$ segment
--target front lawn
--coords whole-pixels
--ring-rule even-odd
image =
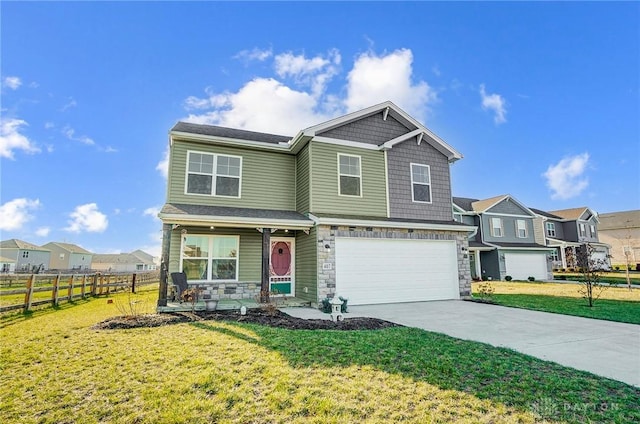
[[[0,418],[3,423],[112,422],[118,423],[303,422],[534,422],[542,420],[569,422],[639,422],[640,389],[507,350],[412,328],[395,328],[373,331],[328,331],[286,330],[257,325],[208,321],[126,330],[90,330],[91,325],[120,313],[117,307],[127,303],[126,295],[119,294],[111,305],[103,298],[30,314],[0,318],[1,357],[0,362]],[[134,295],[137,304],[153,308],[155,291]]]
[[[587,301],[581,297],[579,284],[563,283],[532,283],[495,281],[490,283],[494,290],[494,294],[490,297],[495,303],[504,306],[515,307],[599,319],[637,324],[640,324],[640,289],[634,287],[630,292],[627,288],[609,287],[604,290],[600,299],[595,302],[593,307],[589,307]],[[473,297],[479,297],[479,287],[481,283],[472,283]]]

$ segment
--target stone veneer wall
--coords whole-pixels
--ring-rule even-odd
[[[211,299],[215,300],[228,299],[232,299],[236,300],[243,299],[252,299],[258,301],[259,299],[261,286],[260,282],[222,282],[220,283],[206,283],[190,284],[190,287],[195,286],[203,290],[200,295],[202,299]]]
[[[322,299],[334,297],[336,286],[335,259],[335,237],[375,238],[398,239],[450,240],[456,240],[458,259],[458,275],[460,296],[464,298],[471,296],[471,277],[467,233],[462,232],[414,229],[412,233],[407,229],[373,227],[369,232],[363,227],[355,227],[354,231],[347,226],[335,226],[319,225],[317,229],[318,273],[318,304]],[[331,264],[330,269],[325,269],[322,264]],[[324,247],[329,244],[329,251]]]

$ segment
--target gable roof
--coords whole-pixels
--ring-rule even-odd
[[[16,260],[0,256],[0,263],[15,263],[16,261]]]
[[[50,252],[50,250],[18,239],[11,239],[0,242],[0,247],[7,249],[19,249],[28,250],[43,251]]]
[[[139,258],[131,254],[127,253],[121,253],[119,254],[94,254],[92,259],[92,263],[109,263],[132,264],[138,264],[142,262]]]
[[[379,113],[383,113],[383,119],[390,115],[411,130],[405,134],[387,141],[379,146],[379,150],[386,150],[390,149],[395,145],[413,138],[417,137],[419,143],[422,141],[426,141],[448,158],[450,163],[462,158],[462,155],[447,143],[434,133],[390,101],[385,102],[329,120],[307,128],[299,132],[290,142],[291,147],[295,150],[295,146],[311,139],[321,133],[364,118]]]
[[[153,256],[139,249],[129,253],[132,255],[140,259],[141,260],[146,263],[153,264]]]
[[[171,132],[186,133],[211,136],[232,139],[252,141],[275,144],[284,143],[288,142],[292,138],[289,136],[277,135],[273,134],[216,126],[212,125],[198,124],[179,121],[171,130]]]
[[[640,228],[640,210],[632,210],[630,211],[625,211],[609,213],[604,213],[599,215],[599,229],[602,230]]]
[[[52,245],[62,249],[70,253],[75,253],[91,255],[92,253],[85,249],[77,245],[69,243],[55,242],[50,242],[46,244],[41,247],[44,247]]]
[[[597,221],[597,215],[589,207],[584,206],[580,207],[560,210],[552,211],[550,213],[559,217],[563,219],[570,220],[578,220],[584,213],[587,209],[594,216],[596,216]]]
[[[487,210],[509,197],[509,195],[500,195],[490,198],[476,201],[472,203],[472,210],[478,212],[483,212]]]
[[[549,218],[561,220],[562,218],[558,216],[554,215],[550,213],[549,212],[534,208],[530,208],[531,211],[538,215]]]

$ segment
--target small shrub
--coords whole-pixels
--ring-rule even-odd
[[[320,308],[319,308],[322,312],[327,313],[331,313],[332,311],[331,299],[330,298],[326,298],[321,300]],[[347,312],[347,305],[348,299],[341,296],[337,298],[342,301],[341,310],[342,314]]]
[[[528,279],[528,281],[533,282],[535,281],[535,277],[531,276],[529,276]]]
[[[347,305],[348,299],[345,298],[341,296],[339,296],[339,299],[343,302],[341,306],[341,311],[342,313],[346,313],[347,311]]]
[[[614,268],[616,272],[620,270],[620,267],[618,266],[614,266]]]
[[[567,276],[565,275],[561,275],[557,278],[560,280],[567,280]]]
[[[505,276],[505,281],[512,281],[512,276],[508,275]]]

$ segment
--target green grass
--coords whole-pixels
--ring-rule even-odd
[[[640,324],[640,302],[634,301],[628,301],[600,299],[595,302],[593,307],[589,307],[585,299],[574,297],[560,297],[544,295],[518,294],[493,294],[492,299],[498,304],[504,306],[515,307],[562,314],[621,322],[636,324]]]
[[[626,273],[622,272],[609,272],[605,273],[602,273],[600,277],[601,282],[610,284],[627,285]],[[583,278],[582,274],[576,273],[554,273],[554,279],[558,280],[564,277],[568,281],[579,281]],[[640,275],[636,273],[631,273],[629,279],[631,284],[640,285]]]
[[[0,318],[1,355],[0,360],[0,421],[7,423],[109,422],[114,423],[307,422],[534,422],[542,420],[576,423],[589,422],[639,422],[640,389],[507,350],[412,328],[394,328],[376,331],[294,331],[254,325],[206,321],[155,328],[104,331],[90,330],[92,324],[119,313],[116,304],[130,301],[125,295],[115,295],[111,305],[103,297],[51,309]],[[155,292],[147,290],[130,298],[153,309]]]

